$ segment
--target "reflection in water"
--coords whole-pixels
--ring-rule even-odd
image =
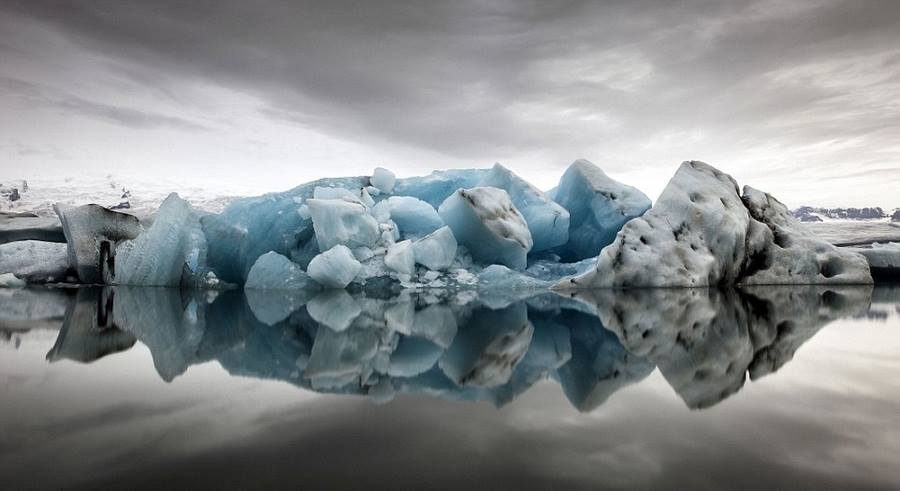
[[[316,294],[226,291],[219,294],[183,292],[174,288],[121,288],[18,291],[15,300],[0,297],[0,312],[15,307],[23,318],[39,324],[65,316],[56,343],[46,357],[52,361],[63,357],[85,363],[130,348],[138,339],[150,349],[157,373],[169,382],[195,364],[216,360],[232,375],[281,380],[312,391],[366,395],[379,403],[401,393],[422,393],[449,399],[484,400],[501,406],[513,400],[537,382],[550,377],[558,382],[571,404],[580,411],[591,411],[617,391],[648,376],[656,367],[689,408],[711,407],[741,389],[748,375],[753,380],[780,369],[823,325],[839,317],[865,314],[872,298],[871,288],[765,287],[737,290],[693,289],[602,290],[578,292],[572,299],[545,293],[526,298],[497,296],[488,298],[440,291],[376,298],[333,291]],[[27,328],[27,324],[5,315],[3,331]]]

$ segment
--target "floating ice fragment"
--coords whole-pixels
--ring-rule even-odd
[[[415,264],[412,241],[405,240],[391,245],[388,249],[384,257],[384,264],[398,273],[410,275],[415,272]]]
[[[349,248],[343,245],[337,245],[310,260],[307,272],[311,278],[323,286],[331,288],[345,288],[356,276],[362,267],[361,263],[355,258]]]
[[[301,267],[284,256],[273,251],[260,256],[251,268],[244,286],[245,289],[272,290],[298,290],[317,289],[318,285],[303,271]]]
[[[392,196],[376,204],[372,210],[372,214],[381,222],[385,222],[389,219],[396,224],[400,234],[405,237],[414,236],[421,236],[431,233],[444,225],[443,221],[436,210],[429,204],[416,198],[407,196]]]
[[[310,209],[316,239],[321,251],[327,250],[339,244],[351,247],[371,247],[376,244],[380,236],[378,223],[369,213],[364,205],[335,199],[312,199],[305,201]]]
[[[68,248],[69,264],[76,272],[82,283],[105,283],[114,275],[116,248],[121,241],[137,237],[141,232],[141,226],[137,218],[131,215],[116,212],[95,204],[91,204],[75,207],[59,204],[53,206],[61,221]]]

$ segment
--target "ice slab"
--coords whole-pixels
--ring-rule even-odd
[[[47,283],[68,281],[69,273],[68,249],[66,243],[47,242],[31,240],[0,244],[0,273],[11,273],[29,283]]]
[[[516,209],[521,213],[527,224],[533,240],[532,252],[544,251],[567,243],[569,239],[569,212],[563,207],[556,203],[541,191],[498,163],[494,165],[488,174],[479,182],[479,186],[493,187],[505,190]]]
[[[381,223],[390,220],[395,223],[402,237],[420,237],[433,232],[445,224],[433,206],[417,198],[406,196],[392,196],[377,203],[372,209],[372,213]]]
[[[372,247],[377,243],[381,235],[378,223],[369,213],[364,205],[337,199],[310,199],[305,202],[309,209],[312,219],[316,240],[320,250],[325,251],[337,245],[344,245],[352,248],[361,247]]]
[[[533,244],[530,232],[524,218],[515,208],[506,192],[497,188],[485,187],[457,190],[440,205],[439,214],[452,231],[458,243],[466,247],[475,260],[488,264],[502,264],[517,270],[526,269],[527,255]]]
[[[345,288],[356,276],[362,267],[361,263],[357,261],[350,249],[343,245],[336,245],[313,258],[310,262],[307,272],[310,277],[322,286],[333,288]]]
[[[135,238],[143,231],[138,219],[132,215],[116,212],[95,204],[91,204],[75,207],[58,204],[53,206],[61,222],[68,247],[69,266],[75,270],[80,281],[84,283],[108,283],[115,273],[115,265],[116,247],[121,241]]]
[[[597,256],[604,247],[612,242],[623,225],[633,218],[640,216],[650,208],[651,203],[648,197],[636,188],[621,183],[610,178],[598,167],[586,160],[581,159],[576,161],[566,170],[554,192],[554,200],[569,212],[568,242],[557,250],[564,260],[570,262]]]
[[[403,274],[410,275],[415,272],[415,258],[413,248],[413,243],[409,240],[405,240],[391,245],[388,249],[384,257],[384,261],[385,265],[398,273]]]
[[[318,284],[298,265],[286,257],[275,252],[269,252],[259,257],[250,270],[244,288],[251,290],[314,290],[319,288]]]
[[[116,258],[115,283],[127,285],[156,286],[179,286],[183,282],[187,284],[195,282],[205,273],[207,245],[200,223],[200,214],[190,204],[173,193],[163,201],[151,226],[134,239],[122,242],[117,249]]]
[[[457,253],[458,244],[454,235],[450,227],[445,226],[438,229],[432,233],[414,242],[413,247],[415,262],[435,271],[445,270],[452,265]]]

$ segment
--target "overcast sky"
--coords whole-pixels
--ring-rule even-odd
[[[564,168],[578,157],[592,160],[613,176],[656,196],[682,160],[703,160],[790,204],[900,207],[900,2],[891,0],[699,1],[524,1],[381,2],[230,0],[215,1],[0,1],[0,177],[38,178],[53,175],[108,174],[145,180],[167,177],[184,183],[280,190],[320,176],[366,174],[381,164],[404,176],[450,167],[483,167],[499,161],[544,189],[554,186]]]

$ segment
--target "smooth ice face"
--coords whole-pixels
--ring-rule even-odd
[[[152,225],[133,240],[122,242],[117,250],[116,259],[115,283],[126,285],[157,286],[179,286],[183,279],[189,282],[200,275],[201,268],[205,268],[207,247],[206,240],[200,225],[200,216],[191,205],[173,193],[164,200],[160,207]]]
[[[284,256],[272,251],[259,257],[251,268],[244,286],[245,289],[272,290],[300,290],[317,289],[318,286],[300,266]]]
[[[369,213],[364,205],[337,199],[308,199],[305,203],[309,208],[316,239],[320,250],[325,251],[337,245],[343,245],[354,248],[359,247],[372,247],[377,243],[380,237],[379,223]]]
[[[414,242],[413,247],[415,262],[422,265],[431,270],[437,271],[444,270],[450,267],[455,259],[458,246],[457,242],[450,227],[444,226],[430,234]]]
[[[65,243],[47,242],[32,240],[28,240],[0,244],[0,274],[11,273],[30,283],[44,283],[65,281],[68,275],[69,266],[67,245]]]
[[[508,194],[513,204],[525,219],[533,239],[533,245],[532,252],[547,250],[567,243],[569,238],[569,212],[535,187],[498,163],[491,170],[480,182],[479,186],[493,187],[505,190]]]
[[[604,247],[613,242],[616,235],[626,222],[641,215],[651,207],[650,199],[639,190],[611,179],[598,167],[586,160],[577,160],[567,169],[554,193],[554,200],[569,212],[569,238],[567,243],[557,250],[563,259],[570,262],[597,256]]]
[[[594,269],[582,275],[559,282],[557,288],[628,287],[685,287],[746,284],[809,284],[872,283],[865,260],[852,252],[840,250],[807,232],[787,211],[785,207],[769,196],[749,188],[741,198],[735,179],[706,164],[693,161],[683,163],[650,211],[626,224],[614,243],[602,250]]]
[[[382,193],[390,194],[394,188],[396,180],[395,175],[386,168],[376,167],[370,179],[370,183]]]
[[[139,220],[131,215],[116,212],[95,204],[91,204],[75,207],[59,204],[53,206],[61,221],[68,248],[69,264],[76,272],[80,281],[84,283],[106,283],[114,273],[115,263],[116,247],[121,241],[137,237],[142,231]]]
[[[344,288],[354,279],[363,266],[353,255],[350,249],[343,245],[337,245],[313,258],[309,265],[307,272],[312,279],[323,286],[331,288]]]
[[[415,273],[415,261],[412,242],[408,239],[400,242],[393,244],[388,248],[384,258],[385,265],[398,273],[409,275]]]
[[[436,230],[445,224],[434,207],[423,201],[413,197],[405,196],[391,196],[375,205],[371,212],[381,223],[390,220],[395,223],[402,237],[418,237],[426,235]]]
[[[459,189],[444,201],[439,208],[439,214],[452,231],[458,243],[466,247],[474,259],[485,264],[503,264],[513,269],[523,270],[527,261],[527,254],[533,244],[530,232],[524,218],[514,207],[507,193],[500,189],[488,187],[467,189]]]

